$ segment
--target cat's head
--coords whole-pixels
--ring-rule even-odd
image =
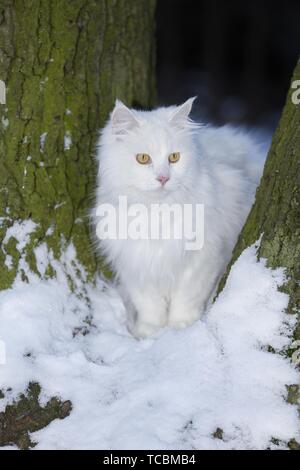
[[[195,98],[191,98],[180,106],[165,107],[156,109],[152,111],[139,111],[127,108],[122,102],[117,101],[107,124],[102,133],[99,150],[100,160],[100,176],[105,186],[117,190],[126,192],[132,188],[142,191],[168,192],[189,186],[189,182],[194,173],[195,165],[195,153],[192,132],[197,125],[188,118]]]

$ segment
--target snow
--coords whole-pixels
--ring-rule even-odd
[[[268,352],[267,345],[280,352],[292,342],[291,335],[295,316],[284,314],[289,298],[276,288],[284,282],[283,269],[273,270],[266,268],[264,261],[256,262],[256,246],[246,249],[232,268],[226,287],[203,320],[184,330],[165,329],[153,337],[138,341],[126,331],[124,308],[115,288],[99,279],[95,288],[85,283],[85,273],[75,260],[75,251],[71,244],[66,248],[60,263],[54,260],[43,243],[36,251],[38,269],[43,274],[50,261],[57,271],[57,280],[40,278],[32,273],[29,285],[17,279],[12,289],[0,292],[0,339],[6,343],[6,365],[0,365],[0,387],[5,393],[5,399],[0,400],[0,411],[27,387],[29,381],[38,381],[42,386],[41,404],[54,395],[73,402],[73,411],[65,420],[55,420],[47,427],[30,435],[37,444],[36,449],[246,449],[285,448],[289,438],[299,438],[297,409],[285,401],[286,385],[299,382],[298,374],[293,364],[281,354]],[[66,273],[75,279],[79,269],[80,279],[76,279],[74,293],[70,289]],[[223,429],[223,440],[212,437],[217,428]],[[279,440],[279,446],[269,443],[273,437]],[[23,233],[28,235],[29,225]]]
[[[5,237],[2,242],[2,245],[5,246],[9,241],[12,237],[16,239],[17,243],[16,247],[20,253],[26,246],[29,242],[30,237],[31,233],[33,233],[37,226],[38,225],[31,220],[26,220],[22,221],[15,221],[6,231]]]
[[[4,117],[3,115],[1,122],[2,122],[3,129],[6,130],[8,128],[9,124],[9,119]]]
[[[11,255],[6,254],[6,257],[4,262],[8,269],[11,269],[13,266],[13,259]]]
[[[44,132],[44,133],[40,135],[40,152],[43,153],[44,151],[45,143],[47,135],[47,132]]]
[[[67,131],[64,137],[64,149],[66,150],[70,150],[70,149],[72,145],[72,140],[71,133],[68,131]]]

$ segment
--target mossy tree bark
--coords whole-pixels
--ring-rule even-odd
[[[92,157],[97,131],[105,121],[116,97],[129,104],[150,105],[154,97],[154,16],[155,0],[0,0],[0,79],[5,82],[7,90],[7,104],[0,106],[0,244],[0,289],[9,288],[20,268],[20,260],[23,255],[32,270],[37,272],[34,251],[39,244],[46,242],[56,258],[60,256],[63,240],[74,244],[78,259],[92,277],[96,269],[95,257],[90,245],[87,221],[87,212],[94,186],[95,166]],[[16,221],[21,222],[30,219],[37,225],[22,253],[15,237],[8,230]],[[54,274],[50,264],[45,273],[50,276]]]
[[[116,98],[122,99],[129,105],[133,104],[147,107],[152,104],[155,96],[154,61],[154,18],[155,0],[0,0],[0,80],[6,83],[7,103],[0,105],[0,289],[9,288],[18,274],[26,282],[27,274],[24,265],[41,277],[56,276],[51,261],[42,274],[36,261],[36,250],[43,244],[52,254],[50,258],[59,260],[64,248],[71,242],[75,248],[75,255],[91,280],[97,269],[97,262],[90,243],[87,213],[91,204],[96,171],[93,153],[98,130],[106,120]],[[28,432],[39,429],[54,419],[66,417],[71,409],[71,404],[53,397],[44,409],[38,404],[39,384],[38,392],[33,394],[29,385],[29,392],[11,405],[0,415],[0,445],[13,444],[26,448],[32,445]],[[27,237],[28,220],[34,230]],[[17,232],[23,237],[21,244]],[[5,397],[0,390],[0,400]]]
[[[266,258],[268,267],[274,268],[281,267],[286,268],[287,282],[280,288],[289,295],[288,313],[297,315],[297,326],[294,333],[295,339],[295,348],[299,348],[300,332],[300,206],[300,104],[296,104],[300,94],[296,89],[291,86],[288,94],[286,103],[278,126],[273,138],[261,182],[256,194],[256,199],[233,252],[233,256],[226,273],[219,286],[219,292],[223,288],[232,265],[245,248],[249,247],[261,237],[261,241],[258,251],[258,257]],[[296,404],[300,397],[298,385],[289,386],[288,401]],[[300,79],[300,58],[292,79],[291,84]],[[299,350],[292,348],[289,352],[295,362],[299,362]],[[289,445],[294,448],[299,444],[295,442]]]
[[[278,126],[273,138],[270,150],[268,155],[260,185],[257,191],[255,202],[239,237],[233,252],[233,256],[226,273],[219,286],[219,291],[223,288],[228,274],[233,263],[239,256],[244,249],[250,246],[261,237],[260,245],[257,256],[267,259],[267,265],[273,268],[280,267],[285,267],[288,280],[285,289],[290,297],[288,312],[293,313],[299,313],[300,305],[300,104],[294,103],[293,96],[295,89],[291,86],[288,94],[286,103]],[[292,84],[300,78],[300,60],[299,60],[292,79]],[[300,330],[298,329],[295,333],[300,340]]]

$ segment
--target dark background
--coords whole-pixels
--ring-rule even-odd
[[[191,96],[198,95],[196,113],[203,120],[217,123],[232,122],[272,128],[276,125],[282,109],[293,71],[300,52],[300,0],[273,1],[267,0],[158,0],[157,13],[157,55],[158,98],[160,104],[178,104]]]

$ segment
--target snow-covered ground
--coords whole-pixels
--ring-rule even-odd
[[[281,440],[280,447],[291,438],[299,437],[296,407],[285,402],[286,386],[299,381],[296,370],[284,356],[266,351],[268,344],[279,352],[289,345],[294,317],[283,313],[289,298],[276,287],[284,282],[283,270],[270,271],[262,262],[256,262],[256,250],[254,246],[245,251],[233,267],[225,289],[203,320],[186,329],[178,331],[166,329],[149,339],[136,341],[126,330],[124,308],[115,289],[100,280],[96,288],[84,284],[84,271],[73,294],[60,264],[56,264],[58,280],[41,280],[31,273],[29,285],[18,279],[12,289],[0,293],[0,338],[6,345],[6,363],[0,366],[0,387],[7,396],[0,401],[0,411],[4,410],[6,404],[27,388],[28,381],[38,381],[43,388],[42,403],[54,395],[73,402],[73,411],[65,420],[55,420],[47,427],[31,435],[32,440],[38,442],[36,449],[252,449],[279,448],[269,442],[272,437]],[[77,266],[72,263],[74,252],[71,245],[66,250],[63,262],[74,278]],[[45,271],[49,255],[43,245],[37,250],[38,264],[41,274]],[[223,429],[223,440],[212,437],[217,428]],[[6,392],[7,387],[12,387],[12,392]]]

